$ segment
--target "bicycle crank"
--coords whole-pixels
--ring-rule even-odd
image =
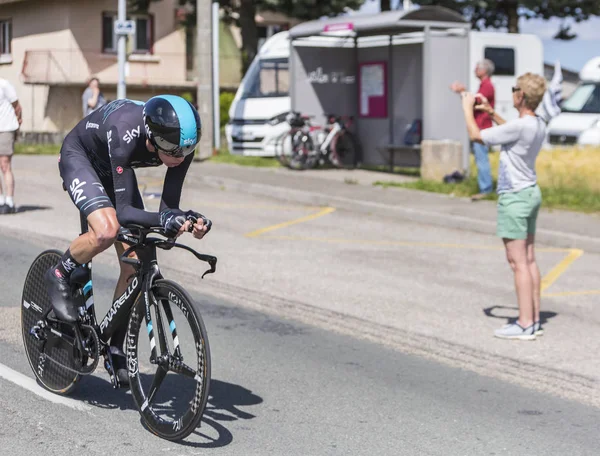
[[[87,325],[81,325],[78,329],[81,335],[81,344],[84,350],[83,354],[75,346],[75,339],[63,334],[55,329],[50,327],[43,321],[39,321],[30,331],[30,335],[36,339],[44,342],[42,349],[44,360],[48,360],[66,370],[81,375],[89,375],[94,372],[98,364],[100,356],[100,341],[94,328]],[[46,344],[53,346],[60,342],[65,343],[71,347],[73,352],[72,355],[75,363],[82,366],[80,369],[74,369],[54,359],[46,353]],[[93,360],[92,364],[86,364],[90,358]],[[65,339],[73,339],[73,342]]]

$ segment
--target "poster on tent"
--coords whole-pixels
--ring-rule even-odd
[[[388,96],[387,91],[387,62],[383,61],[379,62],[366,62],[359,65],[359,112],[361,117],[368,118],[385,118],[388,114],[387,100]]]

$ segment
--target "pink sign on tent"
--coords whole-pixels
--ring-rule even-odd
[[[324,32],[335,32],[350,31],[354,30],[353,23],[339,23],[337,24],[330,24],[325,26],[324,28]]]
[[[378,62],[366,62],[359,65],[359,76],[358,80],[359,88],[359,116],[366,118],[384,118],[388,116],[388,105],[387,107],[388,93],[387,62],[382,61]]]

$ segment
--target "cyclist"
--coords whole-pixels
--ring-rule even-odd
[[[191,229],[194,237],[200,239],[210,230],[210,224],[205,224],[201,215],[192,211],[183,212],[179,207],[182,186],[202,132],[200,116],[189,102],[178,96],[160,95],[152,98],[145,103],[124,99],[116,100],[91,113],[77,124],[64,140],[59,157],[60,176],[73,202],[86,217],[90,229],[73,241],[59,262],[45,273],[46,286],[56,317],[62,321],[73,322],[78,318],[76,304],[71,294],[70,277],[74,270],[114,244],[119,258],[128,246],[115,241],[120,225],[135,224],[147,226],[161,226],[173,237]],[[158,166],[163,164],[167,166],[159,212],[146,212],[133,168]],[[127,328],[120,328],[111,337],[110,346],[115,372],[122,386],[129,385],[123,346]],[[120,275],[114,295],[114,301],[125,292],[135,271],[132,266],[120,263]],[[188,215],[197,218],[199,222],[192,224],[188,219]]]

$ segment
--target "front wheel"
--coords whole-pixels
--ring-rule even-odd
[[[128,371],[132,395],[145,424],[152,432],[162,438],[174,441],[184,439],[198,427],[202,418],[209,394],[210,374],[210,350],[206,330],[200,314],[193,300],[183,288],[170,280],[158,280],[152,286],[150,299],[149,314],[146,313],[145,293],[141,293],[133,308],[129,323],[126,344]]]
[[[350,169],[355,167],[355,162],[358,149],[358,142],[352,133],[347,130],[345,130],[338,134],[332,143],[329,157],[332,164],[337,167],[340,168]]]

